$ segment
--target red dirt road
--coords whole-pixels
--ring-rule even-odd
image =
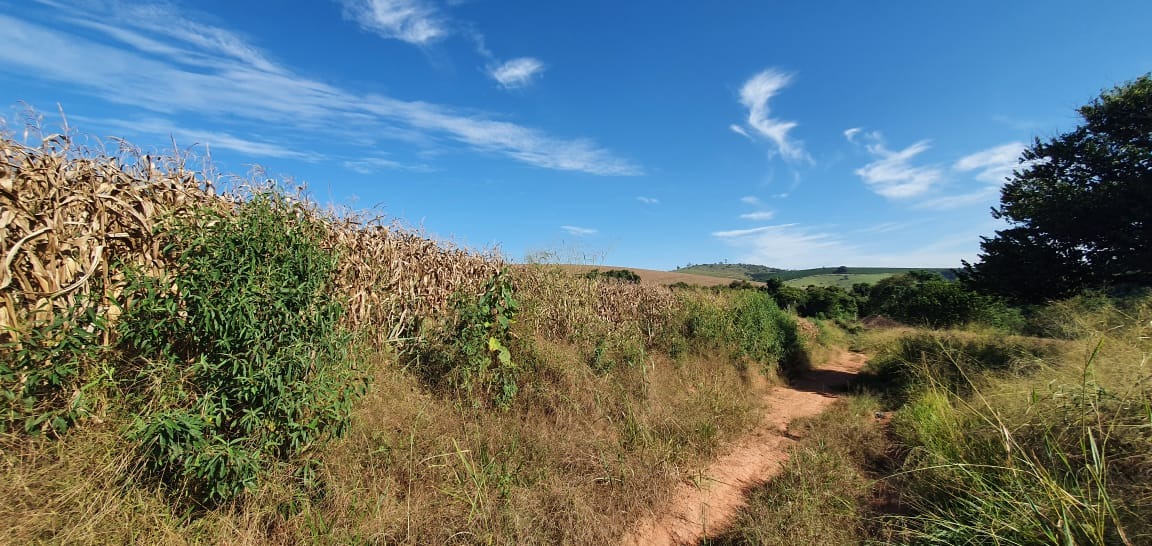
[[[662,510],[643,519],[623,540],[624,546],[668,546],[698,543],[702,539],[722,532],[745,501],[747,489],[771,479],[780,472],[794,441],[788,437],[788,424],[795,419],[816,415],[828,407],[837,397],[837,392],[854,377],[867,360],[863,354],[844,352],[829,362],[817,367],[789,386],[774,388],[765,397],[766,410],[763,419],[756,429],[708,467],[702,478],[693,483],[684,482],[679,485]]]

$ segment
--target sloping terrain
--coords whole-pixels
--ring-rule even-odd
[[[789,436],[788,427],[793,420],[818,414],[827,408],[865,363],[865,356],[859,353],[843,352],[833,360],[809,372],[788,386],[769,389],[762,399],[768,409],[756,429],[713,463],[695,481],[681,483],[662,510],[641,521],[623,541],[626,546],[694,544],[723,530],[745,501],[745,494],[751,488],[770,479],[780,471],[794,442]]]

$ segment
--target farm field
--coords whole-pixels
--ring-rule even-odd
[[[879,222],[879,208],[857,207],[856,225],[832,207],[821,207],[820,226],[795,223],[782,198],[814,188],[797,172],[789,192],[768,177],[755,195],[737,191],[712,197],[738,209],[698,234],[744,259],[807,265],[848,255],[847,262],[946,263],[956,255],[936,251],[979,245],[979,259],[957,258],[959,269],[836,267],[791,270],[746,263],[691,264],[673,271],[557,263],[559,251],[531,251],[518,263],[495,245],[481,250],[439,239],[377,209],[355,210],[319,200],[289,176],[278,180],[256,167],[243,179],[174,144],[170,156],[110,136],[106,142],[70,127],[51,133],[28,111],[21,136],[0,125],[0,545],[211,544],[284,546],[301,544],[731,546],[755,544],[973,544],[1152,545],[1152,217],[1152,181],[1152,73],[1112,89],[1078,110],[1085,125],[1047,141],[1015,142],[948,162],[912,160],[935,140],[890,149],[877,128],[853,127],[835,134],[875,160],[854,172],[892,199],[962,175],[986,182],[1005,173],[1002,162],[1019,157],[991,215],[1012,226],[966,244],[963,228],[939,246],[893,235],[931,227],[929,220]],[[390,100],[380,112],[482,151],[481,136],[502,134],[510,158],[662,180],[669,173],[609,160],[593,141],[579,140],[580,161],[553,157],[563,143],[496,117],[463,119],[428,104]],[[766,70],[739,91],[752,116],[733,133],[766,132],[795,165],[820,159],[781,140],[798,122],[768,118],[767,101],[793,77]],[[707,214],[666,214],[665,210],[704,202],[695,185],[690,199],[618,186],[624,195],[588,195],[596,210],[633,207],[640,222],[667,216],[691,230],[708,224]],[[210,26],[153,26],[158,10],[135,12],[149,29],[223,51],[285,84],[292,73]],[[234,147],[365,171],[374,166],[423,174],[439,171],[379,154],[357,161],[229,138]],[[516,223],[534,213],[555,224],[569,196],[538,208],[488,208],[469,195],[441,193],[435,201],[459,198],[492,225],[539,233]],[[610,246],[625,229],[575,214],[556,233]],[[689,253],[677,231],[661,230],[667,244],[624,253],[617,263],[671,263],[657,253]],[[909,207],[931,216],[990,191],[947,197],[934,189]],[[909,247],[899,256],[851,244],[832,229]],[[179,51],[125,29],[114,33],[158,58]],[[416,3],[389,14],[387,2],[372,4],[376,24],[431,12]],[[292,89],[317,91],[313,105],[342,98],[336,87],[317,85]],[[60,46],[66,37],[33,30],[14,38]],[[469,34],[482,56],[496,62],[481,33]],[[572,243],[574,262],[604,256]],[[185,65],[210,72],[204,57],[184,56]],[[409,39],[436,37],[428,19]],[[521,57],[518,70],[542,70],[542,62]],[[482,191],[502,196],[502,182],[492,177]],[[195,78],[166,78],[184,86],[195,96]],[[91,34],[116,30],[88,24]]]
[[[785,281],[785,285],[801,288],[809,286],[815,286],[824,287],[833,286],[845,289],[849,289],[855,284],[861,283],[870,284],[874,284],[882,280],[896,275],[898,273],[867,273],[865,274],[823,274],[807,275],[802,277],[791,279]]]
[[[938,273],[948,279],[955,279],[955,274],[951,269],[927,268],[828,267],[797,270],[785,270],[766,266],[750,264],[702,264],[675,269],[673,273],[721,277],[721,278],[764,282],[767,278],[775,278],[784,281],[787,285],[801,288],[811,285],[820,287],[833,286],[848,288],[857,283],[865,283],[872,284],[889,277],[915,271],[928,271]]]
[[[665,286],[678,283],[701,286],[720,286],[730,284],[733,278],[710,275],[663,271],[615,266],[571,265],[560,265],[564,270],[576,275],[582,275],[597,269],[601,272],[613,270],[627,270],[636,273],[640,278],[642,284],[658,286]]]
[[[1022,312],[936,276],[872,268],[769,272],[790,278],[774,292],[729,286],[734,277],[603,266],[509,264],[497,256],[442,245],[401,228],[327,215],[308,200],[272,186],[252,185],[231,202],[204,190],[200,172],[134,169],[136,162],[72,156],[67,148],[31,148],[6,139],[5,224],[7,282],[3,286],[0,387],[8,403],[2,409],[0,485],[0,543],[99,544],[112,542],[270,544],[387,542],[497,544],[828,543],[903,542],[947,532],[959,542],[988,529],[1023,529],[1021,543],[1043,542],[1051,515],[1077,509],[1077,528],[1060,531],[1096,544],[1152,537],[1145,520],[1152,486],[1123,478],[1152,471],[1142,426],[1152,393],[1142,387],[1152,300],[1138,294],[1118,301],[1090,295]],[[1035,496],[1024,512],[966,513],[979,527],[957,529],[954,511],[983,498]],[[792,284],[830,287],[885,278],[898,281],[872,292],[796,291]],[[640,277],[636,285],[585,274],[626,268]],[[1005,457],[1024,470],[990,479],[977,469],[998,468]],[[1026,424],[1038,410],[1065,429],[1030,430]],[[860,309],[877,310],[915,328],[891,321],[858,321]],[[1104,462],[1051,479],[1068,460]],[[1107,495],[1108,507],[1096,509],[1082,499]],[[68,244],[26,244],[48,234]],[[804,304],[779,305],[788,290]],[[926,458],[889,459],[913,449]]]

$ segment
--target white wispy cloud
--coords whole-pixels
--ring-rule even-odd
[[[537,59],[530,57],[522,57],[513,59],[489,68],[488,74],[505,89],[517,89],[529,86],[538,78],[545,68],[544,63]]]
[[[859,127],[853,127],[855,128],[850,128],[843,131],[844,137],[850,142],[854,142],[855,137],[863,130]]]
[[[366,30],[388,39],[394,39],[417,45],[424,45],[446,36],[449,32],[446,20],[433,4],[420,0],[343,0],[345,17],[354,21]]]
[[[713,237],[741,252],[735,259],[741,262],[796,269],[844,265],[886,267],[958,267],[960,259],[973,259],[978,249],[979,234],[988,232],[989,226],[975,223],[970,231],[927,243],[894,251],[871,248],[854,242],[828,227],[805,226],[797,224],[783,224],[758,228],[712,232]]]
[[[919,141],[902,150],[892,151],[887,148],[878,134],[872,133],[865,149],[876,159],[855,171],[873,192],[891,199],[905,199],[924,195],[943,179],[943,172],[938,167],[913,164],[916,157],[930,148],[929,141]]]
[[[416,164],[410,164],[388,158],[378,157],[368,157],[342,161],[342,166],[358,173],[367,175],[374,174],[384,171],[393,170],[415,172],[431,172],[435,170],[428,165]]]
[[[655,205],[660,203],[659,199],[654,197],[638,196],[636,199],[642,203],[649,205]]]
[[[293,148],[287,145],[266,140],[242,138],[225,131],[210,131],[185,128],[160,118],[112,119],[89,118],[84,116],[71,116],[75,120],[91,123],[120,132],[121,136],[134,135],[147,135],[173,139],[185,145],[199,145],[209,150],[216,149],[232,150],[249,156],[294,159],[313,162],[330,159],[326,156],[314,151]]]
[[[712,232],[712,234],[726,243],[743,251],[742,260],[777,267],[817,267],[841,262],[843,256],[854,254],[856,250],[834,235],[795,224],[783,224],[774,226]]]
[[[755,212],[741,214],[740,217],[742,219],[756,221],[764,221],[772,219],[775,215],[775,211],[757,211]]]
[[[750,132],[769,140],[775,145],[775,150],[786,159],[792,161],[810,160],[800,143],[790,139],[788,133],[797,126],[797,122],[785,121],[771,118],[768,102],[792,81],[792,75],[767,68],[746,81],[740,91],[740,103],[748,109],[747,128],[736,125],[730,125],[730,130],[747,137],[751,137]]]
[[[1003,183],[1019,165],[1018,160],[1027,146],[1024,142],[1011,142],[965,156],[955,162],[951,167],[957,171],[966,172],[976,171],[975,178],[980,181],[998,185]]]
[[[742,203],[754,206],[757,206],[761,204],[761,200],[755,196],[745,196],[740,199]]]
[[[916,203],[915,208],[935,210],[947,210],[980,204],[987,205],[995,202],[1000,192],[999,186],[988,186],[976,191],[942,196],[932,198]]]
[[[723,239],[728,239],[741,238],[749,236],[776,232],[797,226],[797,224],[780,224],[782,225],[760,227],[747,229],[725,230],[712,232],[712,235]]]
[[[571,235],[579,237],[590,236],[598,234],[598,230],[596,229],[577,226],[565,225],[560,227],[560,229]]]
[[[228,31],[196,22],[162,4],[84,4],[77,8],[44,1],[51,13],[27,11],[28,20],[0,13],[0,69],[11,75],[66,86],[71,91],[176,119],[187,125],[190,120],[223,128],[235,139],[258,141],[243,133],[256,125],[287,140],[278,144],[286,149],[304,149],[320,135],[361,149],[346,150],[351,154],[369,155],[380,147],[379,139],[397,140],[442,149],[461,144],[473,150],[502,155],[536,167],[608,175],[638,175],[643,169],[586,139],[562,138],[474,111],[459,112],[451,107],[418,101],[403,101],[382,95],[358,93],[306,77],[268,59],[259,49]],[[99,33],[87,38],[73,29],[81,26]],[[47,28],[32,21],[50,19],[60,28]],[[139,15],[152,12],[151,20]]]
[[[855,230],[856,233],[866,233],[870,234],[889,233],[906,229],[917,222],[883,222],[875,225],[860,228]]]

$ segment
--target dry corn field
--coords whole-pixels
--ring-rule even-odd
[[[162,247],[164,222],[204,207],[226,210],[244,197],[250,186],[241,185],[231,193],[217,191],[221,183],[214,174],[189,169],[182,157],[149,155],[120,140],[116,152],[79,149],[66,134],[46,135],[35,148],[6,137],[0,142],[0,247],[3,258],[0,282],[0,342],[16,343],[31,330],[63,317],[69,309],[88,308],[113,321],[124,304],[125,268],[133,267],[153,276],[172,272]],[[327,242],[339,257],[337,285],[345,297],[345,323],[371,336],[376,343],[396,342],[419,335],[420,322],[436,322],[447,314],[455,293],[476,293],[506,263],[496,253],[478,253],[428,238],[417,231],[363,212],[325,211],[303,198],[295,202],[298,214],[322,220],[328,231]],[[544,266],[522,266],[514,269],[519,291],[530,304],[525,318],[531,331],[555,339],[569,339],[592,328],[597,332],[625,329],[652,339],[678,309],[678,300],[662,286],[588,282],[563,269]],[[115,328],[107,328],[104,336],[114,335]]]
[[[0,280],[0,342],[18,342],[31,328],[50,323],[75,306],[94,306],[99,314],[115,318],[125,284],[124,269],[130,265],[155,276],[171,272],[161,247],[163,223],[199,207],[226,209],[243,196],[243,188],[231,194],[214,192],[218,181],[187,168],[181,158],[149,155],[123,144],[116,153],[78,150],[67,135],[49,135],[35,148],[6,137],[0,142],[0,248],[4,252]],[[379,341],[411,335],[417,317],[436,317],[445,311],[454,293],[474,291],[503,265],[499,256],[478,254],[436,242],[406,228],[363,215],[330,213],[303,199],[296,204],[298,214],[323,219],[329,231],[328,241],[339,257],[337,285],[346,296],[345,319],[350,325],[373,327]]]
[[[307,543],[314,517],[331,523],[338,537],[388,542],[441,543],[471,535],[476,543],[607,543],[619,536],[668,489],[704,464],[719,446],[753,424],[757,407],[743,367],[711,354],[669,351],[670,342],[681,342],[686,313],[722,314],[731,302],[711,291],[674,292],[665,286],[594,280],[557,265],[509,265],[501,256],[457,247],[368,212],[325,210],[304,196],[289,194],[286,221],[322,226],[324,250],[335,256],[334,283],[343,308],[342,322],[370,345],[352,357],[373,378],[370,393],[359,401],[346,436],[325,449],[323,472],[330,497],[285,516],[278,491],[292,491],[293,480],[272,472],[236,503],[187,521],[138,469],[139,446],[125,440],[139,414],[82,391],[90,374],[41,392],[34,408],[6,407],[16,428],[26,416],[68,410],[87,395],[74,427],[36,422],[26,431],[47,433],[33,438],[11,431],[0,434],[0,485],[0,520],[19,522],[0,529],[0,543],[89,543],[138,541],[168,543]],[[105,348],[83,372],[97,375],[123,364],[118,352],[128,335],[111,325],[140,307],[132,275],[178,281],[185,272],[169,246],[181,221],[195,221],[197,229],[212,230],[218,219],[199,224],[204,208],[229,216],[272,183],[224,182],[210,171],[188,169],[189,157],[148,155],[119,140],[115,152],[81,148],[66,134],[46,136],[34,147],[4,136],[0,143],[0,358],[59,339]],[[482,296],[507,268],[519,307],[507,342],[514,343],[520,403],[500,412],[428,386],[404,359],[434,343],[437,330],[461,314],[459,296]],[[18,367],[8,371],[6,388],[16,393],[53,373],[51,359],[23,352],[38,379]],[[194,362],[180,361],[177,375],[186,376]],[[139,376],[126,375],[117,385],[133,386]],[[160,291],[177,290],[178,283],[162,282]],[[76,329],[92,334],[65,340]]]

